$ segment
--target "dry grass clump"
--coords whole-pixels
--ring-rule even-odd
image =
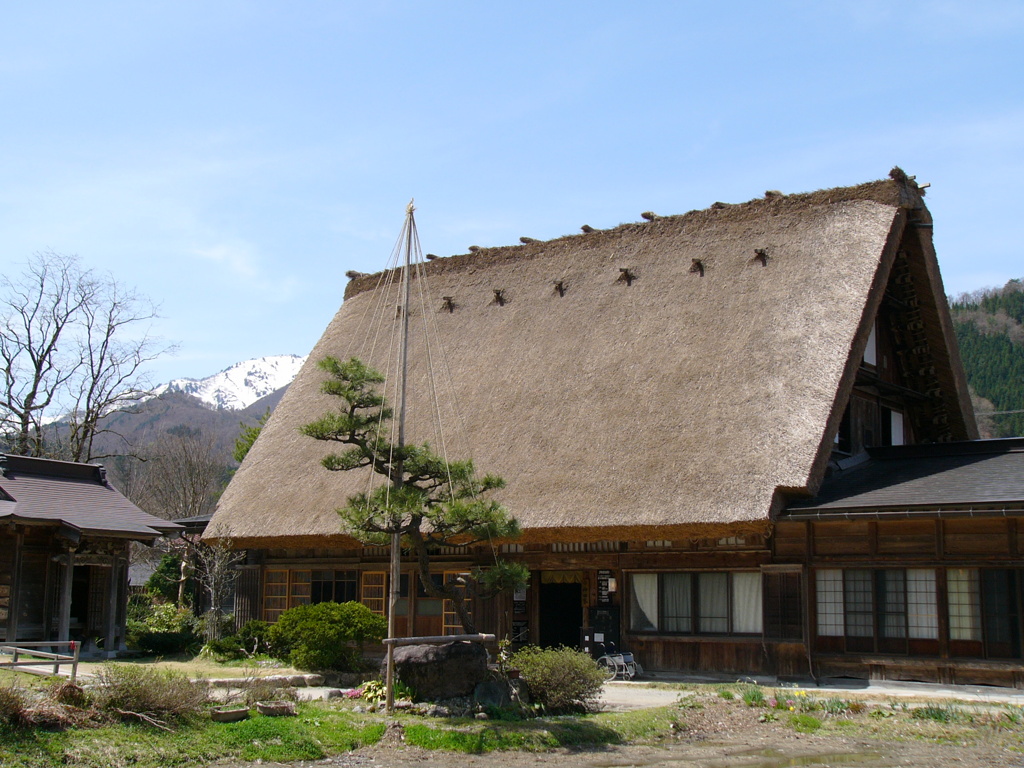
[[[22,688],[13,684],[8,684],[0,687],[0,723],[19,724],[23,722],[25,713],[29,705],[29,698],[27,692]]]
[[[17,685],[10,684],[0,687],[0,723],[20,727],[56,730],[75,726],[79,727],[88,725],[92,718],[92,712],[77,705],[70,705],[59,700],[59,694],[55,694],[56,688],[43,697]],[[81,692],[80,688],[70,683],[65,683],[61,688],[69,686]],[[86,707],[88,702],[82,702]]]
[[[283,687],[275,683],[258,678],[254,678],[247,681],[243,687],[242,698],[245,703],[252,708],[257,701],[275,701],[279,700],[298,701],[295,687]]]
[[[63,681],[53,685],[49,692],[49,699],[56,703],[81,709],[87,708],[91,702],[91,697],[85,689],[75,683],[68,681]]]
[[[94,702],[99,710],[125,718],[151,722],[162,719],[184,719],[198,715],[205,707],[209,700],[208,684],[190,680],[186,675],[170,670],[159,670],[136,665],[109,664],[103,667],[97,674],[98,686],[94,695]]]

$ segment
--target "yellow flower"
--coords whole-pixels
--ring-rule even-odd
[[[791,706],[789,707],[789,711],[795,711],[795,707]]]

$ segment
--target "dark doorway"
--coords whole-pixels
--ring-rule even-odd
[[[582,626],[582,586],[578,583],[541,583],[539,599],[539,638],[541,647],[554,647],[562,645],[572,648],[579,648],[580,630]]]
[[[77,566],[73,569],[70,608],[69,627],[70,639],[81,641],[85,639],[89,614],[90,582],[91,568],[87,566]]]

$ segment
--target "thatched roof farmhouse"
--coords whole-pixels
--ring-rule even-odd
[[[974,566],[945,558],[943,519],[927,520],[930,532],[907,533],[895,522],[816,522],[809,516],[783,517],[787,504],[812,501],[826,478],[854,471],[871,447],[975,440],[977,432],[933,247],[931,217],[915,180],[896,168],[887,180],[805,194],[767,193],[764,198],[647,220],[541,242],[532,240],[429,261],[413,282],[429,282],[429,294],[408,310],[437,327],[467,443],[454,455],[472,455],[478,467],[506,479],[500,498],[522,524],[524,536],[500,549],[529,563],[534,581],[528,593],[476,608],[491,628],[520,642],[579,644],[581,630],[592,627],[634,649],[650,668],[796,672],[865,668],[862,654],[965,654],[991,660],[998,654],[978,618],[978,639],[960,646],[950,612],[962,608],[945,588]],[[381,370],[389,366],[384,350],[367,345],[367,319],[389,302],[381,275],[356,275],[345,290],[345,300],[224,494],[205,535],[250,550],[236,603],[242,615],[272,620],[291,605],[326,599],[361,599],[381,611],[386,552],[360,545],[342,530],[335,510],[366,484],[361,472],[327,472],[318,463],[326,447],[298,430],[332,408],[317,360],[358,356]],[[402,631],[422,635],[450,629],[447,610],[403,585]],[[428,391],[428,357],[412,339],[409,412],[421,410]],[[455,573],[485,562],[489,553],[455,547],[439,553],[438,570]],[[1013,553],[982,548],[989,566],[1007,566]],[[410,441],[432,439],[426,425],[410,422]],[[852,600],[866,578],[865,606]],[[1010,527],[992,534],[1015,543]]]

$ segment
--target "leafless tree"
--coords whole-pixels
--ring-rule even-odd
[[[206,615],[206,642],[220,639],[223,627],[223,606],[233,592],[236,575],[235,567],[244,559],[244,552],[232,550],[230,540],[220,540],[213,545],[201,543],[198,536],[190,543],[196,565],[196,577],[206,592],[209,600],[210,608]]]
[[[187,427],[179,427],[148,445],[142,453],[146,464],[145,487],[141,494],[147,511],[167,519],[194,517],[211,512],[226,477],[227,465],[220,460],[212,437]]]
[[[94,437],[103,431],[101,419],[107,414],[146,395],[145,365],[171,349],[149,334],[149,322],[156,318],[156,308],[145,298],[119,285],[114,279],[83,268],[76,257],[44,251],[31,257],[20,278],[0,278],[0,363],[4,388],[0,394],[0,429],[8,438],[12,452],[36,456],[53,455],[76,461],[92,461]]]
[[[200,516],[211,511],[228,477],[228,466],[219,458],[212,437],[187,427],[178,427],[150,442],[136,451],[136,455],[115,463],[115,485],[135,504],[151,514],[167,519],[176,519]],[[177,550],[181,560],[178,604],[184,604],[186,582],[195,569],[198,546],[186,536],[167,544],[173,550]]]
[[[45,414],[59,399],[62,389],[72,377],[80,364],[78,356],[62,347],[82,306],[93,299],[93,285],[81,279],[75,260],[52,253],[41,253],[30,260],[20,280],[14,281],[5,276],[0,283],[3,294],[1,307],[3,324],[0,328],[0,362],[3,366],[3,399],[0,403],[0,424],[5,432],[10,434],[10,450],[17,454],[43,455],[42,428]]]

